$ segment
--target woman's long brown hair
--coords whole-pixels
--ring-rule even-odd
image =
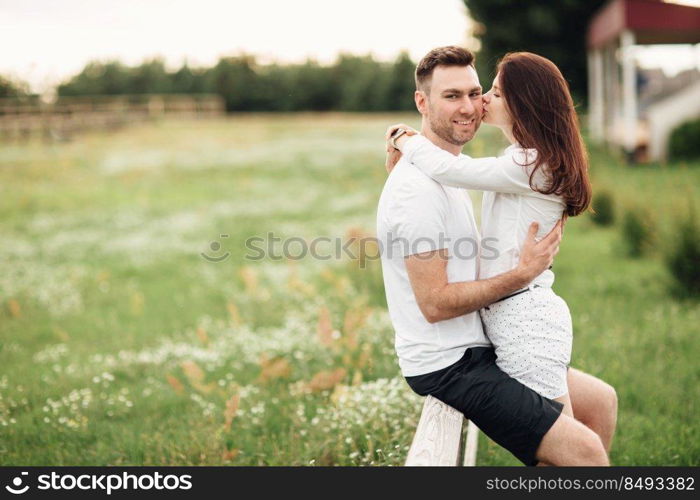
[[[545,166],[549,183],[545,186],[537,186],[537,191],[546,194],[555,194],[562,197],[566,204],[566,215],[575,216],[586,210],[590,205],[592,193],[588,172],[588,162],[586,150],[580,133],[578,119],[568,85],[558,68],[549,59],[527,52],[508,53],[498,64],[499,81],[507,109],[513,120],[513,136],[523,148],[535,148],[538,154],[530,178],[530,185],[534,191],[533,178],[537,170]]]

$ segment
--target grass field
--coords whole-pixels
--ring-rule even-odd
[[[401,378],[393,349],[393,331],[387,315],[379,262],[373,259],[245,259],[249,237],[304,238],[373,236],[376,205],[386,175],[383,168],[383,132],[388,124],[399,120],[418,125],[416,115],[308,115],[251,115],[216,121],[165,122],[136,126],[111,133],[90,132],[66,143],[2,144],[0,152],[0,465],[399,465],[404,462],[422,404]],[[697,302],[674,299],[662,254],[671,243],[675,217],[700,197],[700,164],[625,167],[604,151],[592,152],[594,188],[612,192],[618,212],[640,206],[652,214],[658,232],[656,250],[643,259],[629,259],[622,250],[619,224],[599,228],[587,215],[570,221],[555,266],[557,292],[567,300],[575,322],[573,365],[606,380],[617,389],[620,402],[619,424],[610,460],[617,465],[700,465],[700,436],[697,423],[700,370],[700,308]],[[479,465],[517,465],[517,461],[485,437],[480,440]],[[503,141],[487,126],[466,150],[474,155],[496,153]],[[296,255],[301,247],[299,239],[287,249]]]

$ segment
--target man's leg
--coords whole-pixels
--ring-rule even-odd
[[[597,434],[576,420],[562,413],[543,437],[537,450],[536,457],[542,465],[547,464],[558,466],[605,466],[609,465],[607,454]]]
[[[599,436],[606,451],[610,450],[611,445],[616,426],[618,401],[615,389],[610,385],[591,375],[570,367],[567,379],[572,407],[576,419],[592,430]]]
[[[589,428],[567,415],[561,413],[561,404],[547,399],[503,372],[495,363],[496,357],[493,348],[470,348],[462,360],[441,371],[407,379],[413,390],[421,394],[430,394],[461,412],[470,419],[490,438],[507,449],[526,465],[535,465],[539,461],[561,466],[572,465],[608,465],[607,455],[599,437]]]
[[[560,397],[553,399],[565,406],[563,410],[562,409],[562,414],[570,417],[575,418],[574,412],[571,408],[571,399],[568,393]],[[539,467],[545,467],[553,464],[541,461],[536,465]],[[565,458],[560,456],[559,458]]]

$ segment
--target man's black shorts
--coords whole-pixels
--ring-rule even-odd
[[[495,363],[496,357],[494,349],[489,347],[468,348],[461,359],[452,365],[440,370],[423,375],[406,377],[407,382],[413,391],[423,396],[431,395],[460,411],[494,441],[505,448],[526,465],[536,465],[537,461],[535,454],[543,437],[560,415],[563,408],[562,404],[544,397],[503,372]]]

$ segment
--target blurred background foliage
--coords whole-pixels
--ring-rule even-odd
[[[12,80],[6,78],[0,75],[0,98],[8,98],[19,97],[23,96],[28,95],[28,87],[25,83]]]
[[[119,61],[94,61],[87,64],[80,72],[57,87],[58,96],[216,93],[225,99],[227,111],[413,111],[413,73],[416,64],[405,51],[392,62],[379,62],[370,55],[340,54],[332,65],[322,65],[313,60],[294,64],[261,64],[254,55],[244,54],[221,58],[213,67],[192,67],[186,63],[178,69],[169,69],[162,59],[150,59],[136,66],[128,66]],[[576,102],[584,102],[586,84],[585,30],[592,14],[603,4],[603,0],[568,0],[546,3],[530,0],[465,0],[465,5],[477,25],[473,34],[481,44],[477,57],[477,66],[484,88],[489,88],[497,60],[508,51],[526,50],[546,56],[558,65],[569,82]],[[28,94],[28,85],[0,78],[0,97],[14,97]]]
[[[227,111],[381,111],[413,109],[413,75],[415,64],[406,53],[401,53],[394,62],[378,62],[370,56],[340,55],[333,65],[323,66],[312,60],[299,64],[259,64],[255,56],[247,55],[222,58],[211,68],[192,68],[186,64],[174,71],[169,71],[162,60],[154,59],[131,68],[117,61],[89,63],[80,73],[58,87],[58,96],[190,93],[216,93],[225,99]]]
[[[569,83],[576,103],[585,102],[587,83],[585,36],[587,27],[593,14],[604,4],[606,0],[562,0],[554,2],[543,2],[536,0],[463,0],[473,20],[479,23],[474,34],[481,42],[481,48],[478,54],[476,64],[483,87],[488,87],[494,75],[493,70],[501,57],[508,52],[519,51],[527,51],[536,53],[550,59],[558,66]]]

